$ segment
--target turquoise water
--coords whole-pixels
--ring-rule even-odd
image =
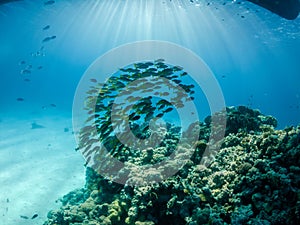
[[[245,1],[241,3],[227,1],[225,6],[222,1],[215,1],[207,5],[205,1],[158,1],[154,2],[150,1],[83,1],[57,1],[51,5],[46,5],[32,1],[21,1],[2,5],[0,9],[1,37],[1,92],[6,94],[1,99],[2,109],[7,110],[13,109],[28,110],[34,105],[38,108],[50,104],[54,104],[58,107],[69,112],[71,107],[75,90],[79,80],[89,65],[97,58],[112,48],[131,42],[145,40],[159,40],[173,42],[191,50],[204,60],[210,68],[219,82],[225,97],[226,105],[248,105],[254,108],[258,108],[264,113],[274,115],[279,121],[279,127],[299,124],[300,100],[299,85],[299,19],[288,21],[262,8]],[[20,74],[22,69],[26,69],[28,65],[32,65],[31,74]],[[44,38],[53,36],[57,38],[43,43]],[[24,102],[15,101],[18,98],[25,98]],[[43,30],[49,24],[49,29]],[[25,64],[19,65],[24,60]]]

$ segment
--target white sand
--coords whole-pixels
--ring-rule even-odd
[[[70,116],[62,116],[57,112],[53,115],[47,115],[30,114],[26,116],[22,115],[22,118],[17,118],[21,115],[3,114],[0,113],[0,222],[1,225],[24,225],[43,224],[49,210],[60,208],[60,202],[56,200],[74,189],[83,187],[85,178],[84,161],[80,153],[74,150],[76,146],[75,139],[72,133],[72,121]],[[31,129],[31,123],[35,122],[46,127],[38,129]],[[30,219],[34,214],[38,214],[38,218]],[[69,132],[65,132],[64,128],[69,128]],[[20,218],[26,215],[29,219]]]

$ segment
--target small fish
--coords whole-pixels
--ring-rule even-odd
[[[6,201],[8,204],[10,202],[9,198],[7,198]]]
[[[44,67],[42,66],[38,66],[37,69],[40,70]]]
[[[52,107],[58,107],[56,105],[52,103],[52,104],[49,105]]]
[[[157,68],[150,68],[146,70],[147,72],[152,73],[151,75],[157,71]]]
[[[159,95],[161,96],[168,96],[170,94],[168,92],[164,92]]]
[[[51,5],[55,3],[55,1],[54,0],[50,0],[45,2],[44,1],[44,5]]]
[[[140,119],[141,117],[138,115],[135,116],[131,119],[134,120],[135,120],[135,121]]]
[[[23,60],[19,62],[19,65],[23,65],[27,63],[25,62],[27,61]]]
[[[69,128],[64,128],[64,132],[69,132]]]
[[[183,73],[179,75],[181,76],[186,76],[187,74],[187,72],[183,72]]]
[[[162,113],[160,113],[155,117],[159,118],[163,117],[164,114]]]
[[[95,78],[91,78],[90,81],[94,83],[97,83],[97,80]]]
[[[20,98],[15,99],[18,101],[24,101],[24,98],[18,97]]]
[[[169,67],[165,64],[163,63],[157,63],[157,67],[161,69],[165,69]]]
[[[40,125],[35,122],[34,121],[31,125],[31,129],[35,129],[46,128],[44,126]]]
[[[20,218],[25,219],[29,219],[29,217],[21,215],[20,214]]]
[[[157,63],[166,61],[164,59],[160,58],[161,59],[157,59],[153,62]]]
[[[55,34],[54,36],[50,36],[43,39],[42,41],[43,43],[48,42],[56,38]]]
[[[176,80],[178,79],[172,81],[175,82],[177,84],[181,83],[181,80]]]
[[[32,219],[34,219],[38,217],[38,214],[34,214],[31,218]]]
[[[50,25],[46,25],[48,26],[43,27],[43,30],[48,30],[50,27]]]
[[[165,113],[170,112],[174,109],[172,108],[166,108],[168,109],[164,110]]]
[[[170,103],[166,100],[162,99],[158,101],[157,105],[166,105],[170,106],[172,104]]]
[[[136,68],[141,69],[147,69],[149,66],[145,63],[138,63],[134,65]]]
[[[31,74],[31,71],[27,69],[23,69],[23,71],[22,69],[20,73],[23,74]]]
[[[162,71],[162,72],[169,75],[173,74],[173,70],[169,68],[167,68]]]
[[[45,42],[43,43],[48,42],[53,39],[51,37],[47,37],[43,39],[42,42]]]

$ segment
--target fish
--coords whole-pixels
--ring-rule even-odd
[[[15,99],[18,101],[24,101],[24,98],[18,97],[20,98]]]
[[[45,127],[41,125],[36,123],[37,122],[33,122],[31,125],[31,129],[36,129],[45,128]]]
[[[135,66],[135,68],[142,69],[146,69],[150,66],[145,63],[137,63],[133,65]]]
[[[37,69],[40,70],[44,67],[42,66],[38,66]]]
[[[165,105],[169,106],[172,104],[170,103],[166,100],[162,99],[158,101],[157,104],[158,105]]]
[[[156,63],[160,63],[166,61],[164,59],[160,58],[153,61]]]
[[[45,2],[44,1],[44,5],[51,5],[55,3],[55,1],[54,0],[50,0]]]
[[[52,36],[47,37],[42,40],[43,43],[48,42],[56,38],[56,36],[54,35]]]
[[[163,113],[159,113],[159,114],[155,116],[158,118],[164,117],[163,116],[164,114]]]
[[[135,121],[140,119],[142,117],[138,115],[135,116],[131,119]]]
[[[23,65],[27,63],[25,62],[27,61],[23,60],[19,62],[19,65]]]
[[[143,89],[152,88],[153,86],[153,84],[147,81],[146,80],[144,84],[143,82],[140,86],[138,86],[139,89]],[[140,81],[138,82],[142,82],[144,81]]]
[[[145,62],[145,64],[149,67],[154,65],[154,63],[152,62]]]
[[[133,80],[129,79],[129,78],[127,74],[125,74],[121,76],[120,77],[119,79],[126,82],[130,82]]]
[[[173,74],[173,70],[169,68],[167,68],[162,71],[164,74],[170,75]]]
[[[31,71],[28,69],[23,69],[23,71],[22,69],[20,73],[23,74],[31,74]]]
[[[47,37],[43,39],[42,42],[47,42],[53,39],[50,38],[52,37]]]
[[[38,217],[38,214],[34,214],[31,218],[32,219],[34,219]]]
[[[149,121],[153,118],[154,112],[149,112],[145,117],[145,121]]]
[[[177,84],[181,83],[181,80],[176,80],[178,79],[172,81],[175,82]]]
[[[166,106],[164,105],[160,105],[158,108],[158,110],[160,110],[164,108]]]
[[[183,67],[179,66],[174,66],[173,68],[173,72],[174,70],[175,72],[183,70]]]
[[[68,132],[69,130],[69,128],[64,128],[64,132]]]
[[[172,108],[168,108],[162,112],[164,112],[165,113],[170,112],[174,109]]]
[[[150,67],[145,71],[150,72],[157,72],[157,68],[155,67]]]
[[[160,93],[160,96],[168,96],[170,94],[167,92],[162,92],[164,93]]]
[[[169,67],[165,64],[163,63],[157,63],[157,67],[161,69],[165,69]]]
[[[50,29],[50,25],[45,25],[47,26],[43,27],[43,30],[46,30]]]
[[[20,215],[20,218],[25,219],[29,219],[29,217],[27,216]]]
[[[94,83],[97,83],[97,80],[95,78],[91,78],[90,81]]]
[[[52,104],[49,105],[52,107],[58,107],[56,105],[52,103]]]
[[[186,76],[187,74],[187,72],[184,72],[179,75],[181,76]]]
[[[115,87],[120,89],[125,87],[127,86],[122,83],[123,82],[118,81],[114,84],[115,86]]]

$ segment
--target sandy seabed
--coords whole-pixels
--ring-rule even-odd
[[[2,225],[21,225],[43,224],[46,219],[48,211],[52,209],[59,208],[60,204],[57,200],[70,191],[83,187],[85,180],[85,176],[84,161],[80,153],[75,151],[76,143],[74,135],[72,133],[72,118],[63,114],[43,115],[34,114],[24,115],[20,118],[20,114],[17,111],[15,116],[13,113],[0,113],[0,220]],[[43,128],[32,129],[32,122],[34,122],[45,127]]]

